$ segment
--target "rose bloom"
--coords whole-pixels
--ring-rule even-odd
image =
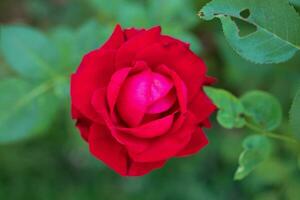
[[[90,152],[119,174],[125,176],[140,176],[164,165],[169,158],[192,155],[209,143],[201,127],[210,127],[208,118],[216,108],[215,106],[203,91],[203,86],[213,83],[214,79],[206,76],[207,69],[203,61],[189,49],[189,44],[161,33],[161,27],[154,27],[148,30],[131,28],[123,30],[118,24],[111,36],[103,46],[86,54],[76,72],[71,77],[71,98],[72,118],[76,120],[76,125],[85,141],[89,144]]]

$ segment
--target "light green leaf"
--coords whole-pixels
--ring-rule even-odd
[[[252,171],[261,163],[267,158],[270,152],[271,148],[270,142],[269,141],[266,137],[257,135],[251,135],[253,136],[249,136],[243,141],[243,145],[244,151],[240,154],[239,161],[239,166],[235,173],[234,178],[236,180],[240,180],[244,178],[246,176]]]
[[[220,17],[222,24],[225,36],[228,42],[239,55],[255,63],[277,63],[285,61],[293,57],[297,50],[297,49],[285,42],[276,38],[271,34],[260,28],[255,32],[243,37],[239,37],[239,30],[235,22],[229,17]]]
[[[49,40],[40,32],[36,30],[29,27],[23,26],[2,26],[0,31],[1,43],[1,49],[3,53],[5,59],[10,66],[18,73],[25,78],[36,79],[45,79],[51,76],[55,76],[58,66],[58,57],[57,52],[55,48]]]
[[[294,99],[290,110],[289,117],[290,123],[292,130],[296,136],[300,139],[300,91],[299,89]]]
[[[282,111],[281,106],[278,100],[273,96],[268,93],[261,91],[252,91],[247,93],[241,97],[241,101],[245,109],[245,115],[250,118],[251,121],[258,126],[266,130],[270,131],[275,129],[280,125],[282,118]]]
[[[299,7],[300,5],[300,0],[289,0],[290,3],[294,5]]]
[[[242,116],[244,109],[241,103],[237,98],[227,91],[221,89],[217,89],[209,87],[205,87],[205,91],[207,94],[218,108],[217,119],[220,124],[221,125],[226,128],[240,128],[244,126],[245,122]]]
[[[4,79],[0,81],[0,92],[1,96],[0,101],[0,144],[15,142],[24,139],[26,139],[35,135],[42,132],[45,128],[47,128],[51,121],[58,108],[59,103],[53,94],[49,93],[50,85],[47,83],[40,85],[34,86],[20,79],[14,79]]]
[[[210,20],[216,17],[220,18],[222,23],[225,36],[232,47],[243,57],[256,63],[276,63],[285,61],[292,57],[296,51],[300,49],[300,17],[293,7],[289,4],[287,0],[267,0],[263,1],[259,0],[254,0],[250,1],[246,0],[213,0],[202,8],[199,14],[202,19]],[[231,17],[239,19],[256,26],[257,30],[249,35],[241,37],[237,26]]]
[[[67,27],[56,27],[51,33],[51,40],[52,42],[56,47],[59,53],[59,62],[61,66],[65,69],[64,71],[69,74],[71,72],[78,66],[81,58],[77,53],[77,42],[75,38],[74,30],[71,29]]]

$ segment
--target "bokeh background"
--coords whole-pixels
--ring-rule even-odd
[[[272,155],[243,181],[234,181],[233,176],[238,164],[238,157],[242,149],[241,141],[247,134],[247,129],[237,129],[227,130],[220,127],[215,121],[215,116],[212,117],[213,129],[206,130],[210,143],[204,150],[191,157],[170,160],[165,167],[142,177],[121,177],[91,156],[88,151],[88,147],[80,137],[70,118],[69,106],[68,77],[77,67],[83,54],[97,47],[108,38],[116,23],[120,23],[123,27],[150,27],[154,25],[161,25],[164,33],[172,35],[190,43],[193,50],[205,60],[209,70],[209,74],[219,78],[216,87],[224,88],[239,96],[250,90],[258,89],[268,91],[279,99],[284,111],[284,119],[280,130],[284,131],[288,130],[287,119],[289,107],[299,85],[300,69],[300,57],[299,53],[286,63],[271,65],[257,65],[249,62],[240,57],[229,47],[224,38],[220,23],[216,20],[207,22],[199,19],[197,13],[208,0],[0,0],[0,25],[22,24],[42,32],[57,49],[61,59],[49,64],[62,66],[61,75],[68,81],[61,81],[52,88],[51,98],[57,99],[46,104],[51,108],[51,103],[59,105],[51,112],[46,109],[44,115],[48,122],[42,125],[44,117],[35,123],[38,131],[20,140],[0,144],[0,199],[11,200],[27,199],[34,200],[81,200],[85,199],[132,200],[232,200],[236,199],[275,200],[280,199],[295,200],[300,199],[300,169],[294,147],[280,141],[273,141]],[[0,79],[20,76],[10,65],[0,51]],[[11,125],[19,129],[26,129],[26,123],[21,123],[16,119]],[[249,25],[238,22],[246,30],[252,30]],[[6,94],[0,94],[1,99]],[[29,119],[34,115],[27,115]],[[2,109],[0,112],[8,112]]]

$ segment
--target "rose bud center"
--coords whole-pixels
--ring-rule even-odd
[[[176,101],[176,97],[175,90],[173,83],[169,78],[159,73],[148,70],[143,71],[132,75],[127,78],[122,86],[117,102],[117,108],[120,116],[125,123],[131,127],[138,126],[142,122],[146,120],[153,119],[161,117],[161,114],[166,112],[173,107]]]

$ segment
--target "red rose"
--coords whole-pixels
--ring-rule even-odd
[[[72,117],[77,120],[76,125],[80,131],[82,136],[89,144],[90,152],[96,157],[101,160],[121,175],[134,176],[143,175],[156,168],[162,167],[170,157],[186,156],[195,153],[208,143],[207,138],[200,127],[209,126],[208,117],[216,108],[203,91],[203,86],[212,82],[212,78],[206,77],[206,67],[202,60],[190,51],[188,44],[166,35],[161,35],[161,27],[155,27],[148,30],[138,30],[134,28],[123,30],[118,24],[110,38],[102,47],[86,54],[76,72],[72,75],[71,80]]]

